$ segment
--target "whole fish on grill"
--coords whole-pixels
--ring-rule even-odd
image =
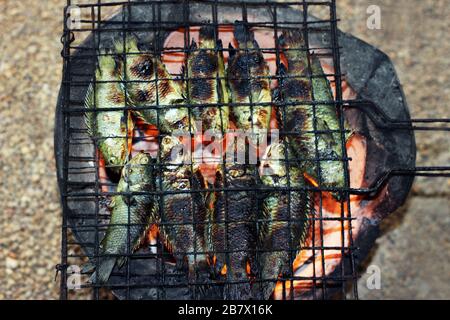
[[[305,184],[301,169],[294,163],[288,162],[285,145],[281,142],[271,144],[267,149],[261,161],[260,174],[262,183],[266,188],[274,188],[269,191],[263,202],[262,214],[258,222],[258,249],[262,250],[258,260],[259,264],[257,267],[261,282],[254,287],[255,295],[261,294],[261,299],[268,299],[272,294],[279,276],[287,273],[291,277],[293,276],[292,263],[306,234],[308,211],[312,208],[309,197],[306,191],[301,189]]]
[[[161,168],[157,175],[156,184],[156,188],[164,193],[156,204],[151,212],[153,222],[159,224],[162,236],[166,244],[171,250],[177,261],[178,267],[189,268],[189,275],[191,279],[193,278],[195,265],[206,261],[205,254],[205,244],[203,239],[204,229],[205,211],[203,198],[199,191],[202,183],[201,178],[197,169],[192,169],[183,151],[183,147],[178,138],[171,136],[165,136],[161,142]]]
[[[333,104],[318,104],[314,109],[312,105],[299,103],[313,100],[333,102],[333,97],[329,82],[325,76],[318,58],[315,54],[311,60],[312,82],[309,78],[308,59],[302,32],[298,31],[284,31],[279,40],[288,64],[287,68],[283,64],[279,70],[280,78],[280,91],[282,101],[291,104],[279,110],[282,125],[299,160],[303,161],[302,167],[307,174],[314,179],[316,183],[323,187],[343,188],[345,183],[344,174],[344,163],[342,159],[343,154],[339,121],[337,110]],[[319,167],[313,159],[319,158]],[[321,178],[319,183],[319,173]]]
[[[154,165],[149,154],[143,153],[139,153],[132,158],[123,168],[121,177],[117,189],[117,193],[122,193],[130,192],[132,195],[117,195],[112,198],[110,206],[111,212],[111,218],[105,235],[101,243],[99,250],[99,257],[96,263],[91,263],[91,266],[97,266],[96,270],[92,275],[90,279],[92,283],[102,284],[107,282],[116,264],[121,267],[127,259],[127,255],[131,254],[136,249],[150,222],[150,213],[154,207],[154,196],[149,194],[144,193],[154,191]]]
[[[185,72],[187,76],[187,82],[186,86],[189,91],[187,95],[190,102],[192,110],[193,116],[196,122],[195,131],[201,130],[205,132],[209,130],[209,134],[222,134],[229,128],[229,107],[225,104],[229,102],[229,95],[225,75],[225,67],[221,41],[215,41],[215,35],[219,31],[213,26],[207,25],[200,28],[199,33],[199,41],[198,45],[193,39],[191,47],[192,52],[188,56],[186,63]],[[205,226],[205,243],[207,251],[211,254],[208,260],[212,265],[214,258],[214,246],[209,232],[214,222],[214,208],[206,205],[207,223]],[[209,192],[202,194],[205,203],[212,199],[213,194]],[[211,162],[203,158],[199,160],[205,164],[215,165]],[[198,162],[198,159],[194,158],[194,162]]]
[[[188,109],[183,106],[175,106],[171,107],[171,105],[182,105],[184,102],[182,80],[176,78],[169,73],[159,56],[154,54],[140,51],[136,37],[129,36],[124,46],[122,42],[116,42],[116,51],[120,54],[124,55],[126,60],[126,67],[123,73],[122,80],[127,91],[127,97],[131,106],[136,107],[135,114],[149,124],[157,126],[160,131],[164,133],[170,133],[176,130],[188,131],[189,125],[189,118]]]
[[[116,108],[125,108],[125,96],[119,82],[123,69],[123,62],[120,57],[105,49],[99,51],[98,64],[95,73],[95,83],[90,85],[87,92],[85,100],[85,107],[87,111],[85,114],[85,120],[89,135],[97,140],[97,146],[105,161],[106,166],[115,172],[119,174],[128,157],[131,147],[133,128],[133,122],[129,112],[122,110],[106,110]]]
[[[217,170],[214,186],[217,191],[211,195],[209,205],[214,210],[210,211],[213,216],[214,223],[210,224],[205,236],[207,243],[213,243],[213,251],[217,257],[216,266],[217,270],[226,271],[225,297],[232,300],[239,299],[248,299],[252,298],[251,287],[247,273],[247,266],[253,264],[256,240],[256,218],[258,210],[257,185],[255,167],[251,165],[227,163],[224,170]],[[224,187],[229,191],[223,191]]]
[[[271,96],[269,67],[265,61],[262,53],[252,31],[242,22],[236,22],[234,26],[234,35],[235,39],[238,44],[238,48],[234,49],[230,44],[230,56],[228,64],[227,73],[228,82],[230,89],[231,103],[244,104],[231,108],[238,128],[252,133],[251,142],[256,145],[260,136],[266,134],[269,127],[271,115],[271,104],[272,100]]]
[[[188,56],[185,71],[187,74],[187,87],[189,92],[188,96],[189,102],[192,106],[193,118],[197,121],[201,121],[203,130],[210,130],[221,133],[228,129],[229,119],[229,107],[225,104],[229,102],[228,91],[226,87],[225,70],[224,60],[221,40],[215,41],[215,34],[219,34],[214,26],[208,25],[200,28],[199,33],[199,44],[192,40],[191,48],[192,52]]]

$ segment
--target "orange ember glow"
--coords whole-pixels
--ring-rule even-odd
[[[251,274],[251,266],[249,262],[247,260],[246,267],[246,271],[248,276],[252,275]]]
[[[227,272],[227,267],[225,263],[220,272],[220,273],[222,276],[226,276]]]

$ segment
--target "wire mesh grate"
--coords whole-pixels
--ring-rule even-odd
[[[346,126],[345,110],[355,109],[365,114],[378,130],[404,131],[410,134],[416,130],[448,130],[448,119],[394,119],[375,103],[358,97],[354,99],[344,99],[343,89],[346,78],[342,73],[336,1],[90,1],[89,3],[68,0],[64,11],[63,76],[56,138],[61,146],[57,172],[63,201],[61,274],[61,299],[74,298],[81,293],[91,293],[94,300],[104,297],[103,287],[112,290],[119,299],[232,298],[251,288],[252,298],[268,298],[263,294],[264,288],[274,288],[274,299],[325,299],[339,296],[357,299],[357,247],[351,198],[354,194],[375,197],[393,176],[448,176],[449,167],[397,167],[377,173],[369,187],[352,187],[349,163],[353,159],[347,153],[347,137],[353,131]],[[255,130],[253,115],[259,115],[255,110],[271,108],[277,111],[271,120],[278,124],[272,130],[278,129],[286,155],[279,159],[287,174],[286,186],[262,186],[259,168],[265,159],[230,167],[222,153],[218,159],[211,153],[213,163],[217,164],[212,181],[201,171],[194,151],[187,164],[173,163],[162,150],[175,133],[175,125],[190,142],[205,134],[195,124],[203,110],[216,110],[219,113],[219,132],[223,138],[230,129],[226,109],[239,115],[248,112],[251,133],[243,145],[232,145],[238,149],[248,149]],[[279,251],[289,253],[283,274],[266,278],[262,273],[265,253],[278,251],[265,248],[250,231],[246,239],[247,247],[236,249],[233,232],[251,230],[258,235],[268,223],[260,215],[267,194],[286,199],[287,217],[270,223],[287,223],[286,231],[301,223],[307,225],[308,239],[295,246],[290,231],[286,241],[290,243]],[[200,28],[213,27],[213,48],[208,48],[216,58],[223,54],[228,68],[232,54],[247,57],[239,67],[246,72],[239,75],[202,72],[193,75],[187,64],[206,50],[198,47]],[[111,227],[111,212],[120,198],[126,204],[127,220],[116,227],[126,227],[126,252],[104,252],[101,245],[106,230]],[[107,163],[101,147],[108,140],[131,145],[132,159],[138,154],[137,145],[154,148],[145,150],[153,155],[148,164]],[[306,53],[305,74],[286,74],[278,71],[286,69],[286,52],[280,42],[280,36],[288,31],[301,32],[305,45],[288,49],[289,51]],[[121,268],[115,268],[108,282],[90,283],[86,281],[93,271],[83,274],[76,291],[71,287],[72,275],[79,275],[82,268],[90,260],[97,271],[103,258],[126,258]],[[134,207],[130,203],[152,199],[155,219],[138,250],[134,250],[133,227],[149,228],[149,222],[132,221]],[[122,135],[89,134],[84,118],[92,116],[94,126],[104,120],[102,115],[122,114]],[[123,175],[149,166],[155,178],[147,189],[133,189],[128,179],[124,188],[119,187]],[[245,47],[221,42],[236,29],[236,20],[259,38],[269,40],[253,48],[245,35]],[[304,130],[288,124],[290,110],[300,106],[311,108],[312,130]],[[305,81],[305,86],[312,89],[309,99],[290,101],[284,97],[290,95],[283,86],[291,80]],[[321,167],[333,162],[342,164],[342,186],[327,185],[322,176]],[[307,150],[306,155],[292,155],[289,145],[297,136],[313,136],[314,150]],[[101,57],[110,57],[120,67],[117,79],[105,79],[98,71]],[[316,167],[317,178],[300,185],[290,176],[296,167]],[[320,114],[328,105],[336,108],[338,128],[319,128]],[[340,156],[322,154],[321,137],[338,136]],[[102,85],[122,89],[114,96],[116,104],[112,106],[98,106]],[[236,81],[245,92],[246,101],[224,101],[224,92],[230,90],[228,82]],[[274,70],[266,74],[250,74],[250,64],[259,62],[248,58],[258,56],[258,51]],[[213,83],[206,92],[217,92],[217,100],[194,102],[198,83]],[[211,236],[205,230],[213,225],[222,231],[224,240],[213,239],[220,248],[211,253],[203,235]],[[274,82],[269,101],[254,101],[252,90],[262,90],[251,85]],[[291,207],[303,195],[310,200],[306,206],[307,217],[292,219]],[[322,99],[319,92],[313,89],[320,79],[328,79],[335,91],[331,99]],[[223,210],[223,220],[208,222],[206,204],[214,196],[214,212]],[[326,61],[329,65],[328,72],[314,73],[311,60]],[[139,72],[155,74],[152,79],[133,78],[133,72],[127,72],[137,66]],[[167,92],[179,86],[183,91],[179,99],[166,100]],[[186,112],[168,131],[166,118],[173,113],[176,117]],[[335,215],[328,215],[329,194],[335,194]],[[88,110],[84,98],[91,85],[94,105]],[[309,18],[316,10],[323,10],[328,18],[323,20]],[[126,47],[130,39],[140,39],[137,52]],[[175,246],[166,239],[172,231],[182,240]],[[135,114],[153,114],[154,123],[147,123]],[[337,230],[337,239],[328,242],[329,225]],[[245,256],[247,265],[239,266],[232,261],[236,256]],[[175,71],[162,72],[155,57]],[[69,24],[75,11],[79,18],[76,26]],[[173,219],[177,213],[189,212],[181,221]],[[243,277],[234,277],[234,269],[247,273]],[[140,90],[137,96],[134,89],[148,86],[153,90]],[[253,213],[248,217],[237,215],[242,211]],[[300,264],[302,251],[307,257]],[[219,87],[226,81],[228,90]],[[327,41],[309,41],[318,37]],[[237,180],[231,172],[242,175]],[[148,96],[154,94],[152,104]],[[143,97],[137,104],[135,97]]]

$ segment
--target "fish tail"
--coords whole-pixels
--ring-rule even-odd
[[[114,47],[117,54],[126,54],[131,52],[134,53],[138,53],[139,51],[137,38],[133,36],[127,36],[125,42],[121,40],[115,40],[114,43]]]
[[[283,31],[278,40],[279,44],[280,45],[288,63],[288,68],[291,73],[294,70],[301,71],[306,70],[308,64],[307,61],[308,56],[306,48],[307,49],[303,33],[300,31],[288,30],[290,31]]]
[[[234,25],[234,37],[238,43],[240,48],[253,48],[256,43],[253,32],[250,29],[246,24],[240,21],[236,21]]]
[[[199,35],[200,43],[201,43],[204,41],[214,41],[215,38],[217,38],[217,34],[216,29],[213,25],[206,25],[202,27],[201,27],[199,31]]]
[[[261,296],[262,294],[261,298],[265,300],[269,299],[273,292],[277,283],[279,275],[284,273],[283,269],[287,269],[289,266],[287,265],[289,261],[289,254],[283,251],[274,252],[268,253],[262,255],[262,261],[264,261],[261,272],[261,282],[259,286],[254,286],[255,296],[257,296],[258,291]]]
[[[226,289],[224,291],[224,298],[228,300],[251,300],[253,297],[250,283],[235,283],[233,284],[228,284]]]
[[[285,30],[279,37],[279,44],[284,47],[292,48],[304,46],[305,42],[304,40],[304,36],[302,32],[297,30]]]
[[[97,270],[92,274],[89,280],[92,283],[98,284],[102,284],[106,283],[109,279],[114,267],[116,263],[116,258],[114,257],[107,257],[109,258],[102,259],[102,260],[99,265]]]

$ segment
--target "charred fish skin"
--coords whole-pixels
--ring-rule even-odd
[[[219,34],[214,26],[207,25],[200,28],[199,33],[199,45],[193,39],[191,47],[192,52],[189,55],[186,63],[187,79],[187,83],[189,103],[192,105],[193,117],[196,121],[202,121],[202,126],[204,130],[211,130],[215,132],[221,133],[228,129],[229,123],[229,108],[227,104],[229,100],[228,90],[226,86],[225,71],[225,67],[222,44],[220,40],[215,41],[215,34]],[[194,126],[195,131],[199,129]]]
[[[226,264],[226,275],[227,281],[225,293],[225,298],[232,300],[247,300],[252,298],[251,285],[247,273],[247,264],[253,265],[256,240],[256,218],[258,210],[258,206],[257,191],[241,191],[246,189],[251,190],[257,190],[257,180],[253,171],[254,167],[237,164],[225,164],[224,171],[218,170],[215,185],[218,190],[225,188],[228,191],[219,191],[215,194],[214,213],[213,223],[207,236],[214,245],[214,251],[217,257],[217,269],[222,269]]]
[[[203,239],[204,229],[205,211],[203,198],[199,191],[201,187],[201,183],[197,168],[192,169],[190,164],[185,164],[186,160],[181,150],[182,146],[177,137],[167,136],[162,139],[161,146],[161,154],[162,168],[157,176],[156,185],[157,189],[163,192],[168,192],[171,194],[163,194],[152,212],[152,220],[159,224],[162,235],[167,245],[171,250],[177,261],[178,267],[186,269],[188,266],[190,279],[194,278],[194,266],[202,263],[206,261],[205,252],[205,244]]]
[[[107,166],[113,171],[120,174],[123,166],[126,162],[130,151],[134,125],[130,113],[122,110],[113,110],[103,111],[101,109],[124,108],[125,104],[125,96],[120,84],[120,77],[123,67],[123,63],[121,59],[108,50],[102,49],[98,58],[98,64],[95,72],[96,76],[96,82],[90,85],[87,92],[85,100],[85,107],[87,111],[85,114],[85,120],[89,135],[98,141],[97,146],[103,157]]]
[[[131,192],[131,195],[117,195],[113,197],[110,205],[111,211],[111,218],[105,235],[101,243],[100,250],[100,254],[97,265],[98,267],[91,277],[90,282],[98,284],[103,284],[107,282],[116,263],[120,268],[126,260],[128,254],[130,254],[136,249],[150,222],[150,217],[149,213],[152,209],[154,205],[154,199],[153,195],[144,193],[154,191],[154,181],[153,164],[150,155],[143,153],[139,153],[128,162],[124,167],[122,171],[122,175],[118,185],[117,192]],[[139,192],[139,195],[133,194]]]
[[[183,104],[184,99],[183,92],[183,85],[181,79],[177,79],[169,73],[166,67],[162,62],[160,56],[140,51],[136,37],[128,36],[124,45],[123,42],[116,42],[116,51],[120,54],[124,56],[126,66],[125,70],[122,74],[122,80],[124,84],[124,90],[126,89],[129,105],[135,107],[145,107],[145,109],[138,109],[134,110],[135,114],[149,124],[158,126],[161,132],[166,133],[170,133],[176,130],[180,130],[187,131],[189,127],[189,118],[188,109],[182,106],[175,106],[171,107],[171,105]]]
[[[238,45],[237,50],[230,46],[230,56],[227,71],[227,76],[230,92],[231,102],[245,105],[234,106],[232,110],[238,128],[247,131],[251,131],[253,135],[251,142],[256,145],[260,135],[266,134],[269,127],[272,107],[271,106],[272,99],[270,85],[270,77],[269,68],[266,62],[252,31],[243,22],[235,22],[234,36]]]
[[[262,249],[259,259],[259,265],[260,285],[254,287],[255,295],[261,294],[261,299],[269,299],[274,290],[279,275],[286,273],[292,276],[292,263],[305,237],[308,225],[308,212],[311,207],[309,197],[306,190],[302,190],[305,184],[302,172],[298,167],[287,163],[286,145],[282,142],[272,144],[268,147],[262,160],[261,182],[266,187],[275,189],[269,191],[263,202],[262,215],[258,227],[258,249]],[[277,190],[276,188],[283,188],[288,190]]]
[[[319,166],[312,160],[304,161],[302,166],[307,174],[323,187],[338,188],[344,188],[345,186],[343,154],[339,121],[337,110],[333,104],[318,104],[315,108],[315,116],[313,106],[305,104],[295,105],[296,101],[301,103],[313,99],[317,101],[334,101],[329,81],[325,76],[318,57],[314,55],[311,60],[312,81],[309,81],[308,58],[302,33],[298,31],[284,31],[279,41],[286,57],[288,63],[287,70],[279,70],[281,77],[280,89],[282,101],[295,104],[286,107],[280,114],[285,131],[289,133],[289,140],[299,159],[303,157],[310,159],[319,158]],[[319,181],[319,173],[320,171],[321,185]],[[316,151],[316,138],[317,140],[317,154]]]

